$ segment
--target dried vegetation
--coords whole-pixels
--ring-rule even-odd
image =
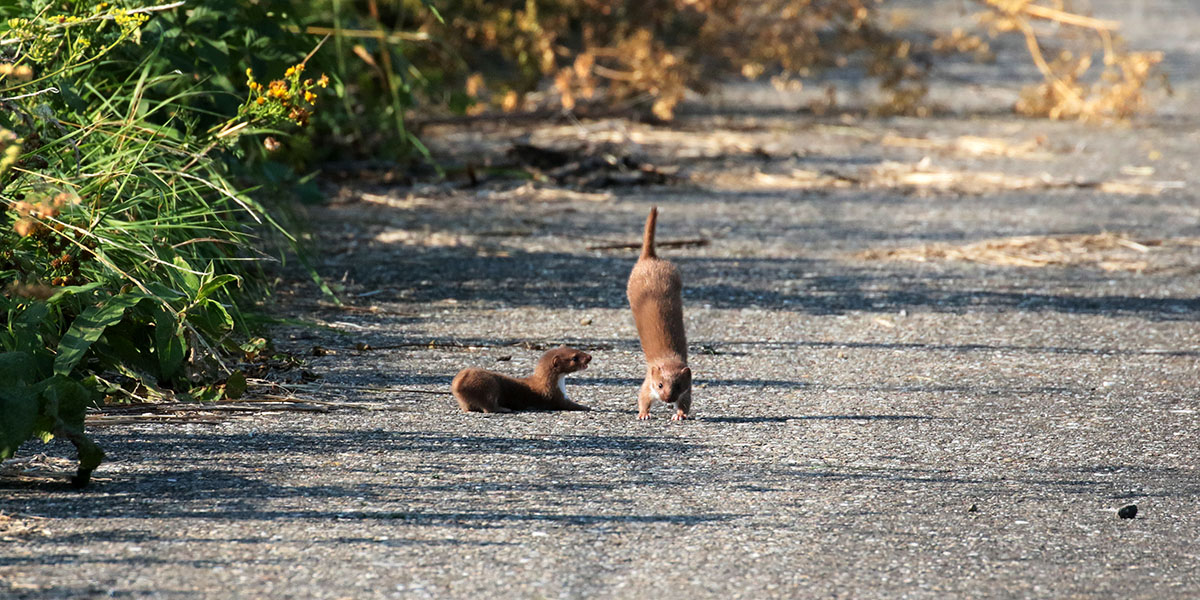
[[[440,47],[461,49],[461,57],[434,51],[414,56],[414,62],[441,61],[440,72],[465,81],[467,113],[545,108],[580,111],[593,107],[645,107],[653,117],[668,121],[689,92],[704,92],[713,82],[736,75],[752,78],[769,77],[776,86],[797,89],[806,78],[821,70],[851,68],[877,79],[887,98],[874,108],[884,114],[926,114],[927,73],[938,55],[966,54],[980,61],[994,60],[990,39],[1006,35],[1021,36],[1044,81],[1026,88],[1015,108],[1020,113],[1054,118],[1123,119],[1149,107],[1144,91],[1162,57],[1161,53],[1127,51],[1116,32],[1120,23],[1079,14],[1062,0],[975,0],[977,28],[933,35],[885,22],[888,4],[879,0],[764,0],[756,3],[727,0],[654,0],[646,2],[603,0],[531,0],[522,4],[461,0],[443,5],[444,20],[428,14],[417,26],[424,38],[440,41]],[[833,107],[836,94],[814,101],[812,108],[818,112]]]

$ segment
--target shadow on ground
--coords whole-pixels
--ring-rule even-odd
[[[1054,276],[1062,270],[1022,274],[1032,281],[1028,291],[999,291],[980,287],[979,276],[971,278],[947,266],[917,270],[907,265],[837,267],[838,276],[815,273],[818,269],[835,270],[804,259],[673,257],[685,279],[684,303],[721,309],[761,308],[815,315],[834,315],[854,311],[886,313],[909,312],[1023,311],[1133,316],[1152,321],[1196,320],[1200,315],[1200,298],[1159,298],[1117,294],[1076,295],[1041,291],[1037,287],[1063,287],[1055,282],[1087,289],[1089,282],[1105,280],[1098,274],[1075,272],[1060,282]],[[404,248],[404,265],[377,274],[369,265],[365,273],[351,266],[351,276],[368,288],[378,286],[383,290],[372,300],[423,304],[445,300],[511,307],[626,309],[624,286],[632,260],[624,258],[554,252],[524,252],[511,249],[506,257],[477,256],[460,248]]]

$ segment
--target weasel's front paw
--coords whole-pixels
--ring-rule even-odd
[[[651,415],[647,412],[643,413],[639,413],[637,417],[639,421],[640,420],[647,420],[651,419]]]
[[[687,420],[688,416],[682,412],[678,412],[672,416],[672,420],[675,421]]]

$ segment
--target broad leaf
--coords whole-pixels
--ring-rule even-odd
[[[82,312],[73,322],[69,330],[60,342],[54,364],[54,374],[59,375],[68,375],[82,359],[94,342],[101,337],[107,328],[121,321],[127,309],[148,297],[139,292],[130,292],[109,299],[103,305],[90,307]]]
[[[226,285],[230,283],[239,281],[239,277],[228,274],[222,274],[207,280],[201,286],[196,298],[197,303],[203,300]]]
[[[191,322],[211,337],[218,337],[232,330],[234,325],[232,318],[226,309],[220,304],[214,301],[207,301],[197,310],[193,311]]]
[[[33,436],[34,426],[39,410],[39,401],[37,388],[28,384],[35,375],[36,361],[32,355],[21,352],[0,353],[0,415],[0,459],[10,458],[22,443]]]
[[[199,277],[194,273],[190,264],[182,257],[176,256],[173,261],[177,268],[173,273],[177,276],[185,294],[189,295],[197,294],[201,284]]]
[[[36,371],[37,361],[33,355],[25,352],[5,352],[0,354],[0,389],[21,385],[28,385],[40,380]]]
[[[42,329],[49,313],[49,306],[43,302],[33,302],[21,311],[17,317],[11,321],[10,326],[14,337],[12,350],[24,352],[36,352],[43,349],[43,336]],[[33,381],[37,379],[31,377],[28,381]]]
[[[227,399],[238,399],[245,393],[247,386],[246,376],[240,371],[234,371],[228,378],[225,384],[224,394]]]
[[[159,363],[160,376],[164,379],[171,379],[179,369],[186,355],[186,342],[184,337],[182,325],[167,310],[156,310],[155,319],[155,345]]]
[[[45,408],[53,407],[57,410],[56,417],[57,427],[82,433],[84,425],[86,410],[92,399],[92,394],[79,383],[62,375],[57,375],[45,382],[45,387],[41,395],[46,399]]]

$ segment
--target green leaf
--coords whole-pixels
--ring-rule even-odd
[[[101,339],[94,344],[91,349],[93,356],[101,358],[101,362],[108,362],[117,370],[149,385],[153,382],[154,376],[159,370],[159,360],[153,350],[154,344],[150,336],[152,332],[146,331],[144,336],[139,335],[135,340],[123,321],[120,325],[110,328]]]
[[[42,330],[43,324],[48,320],[49,308],[45,302],[33,302],[26,307],[11,323],[12,332],[14,336],[12,350],[27,352],[36,352],[44,348]]]
[[[101,287],[102,283],[98,281],[94,281],[83,285],[62,287],[47,301],[50,305],[56,303],[68,296],[84,293],[92,290]]]
[[[71,480],[73,486],[80,487],[87,485],[92,472],[102,461],[105,455],[102,449],[83,433],[87,407],[92,403],[93,393],[79,383],[63,375],[56,375],[41,384],[42,389],[41,396],[44,400],[39,421],[44,424],[53,423],[50,427],[42,426],[42,430],[33,432],[46,440],[56,435],[66,438],[76,447],[79,461],[76,475]]]
[[[247,386],[246,376],[240,371],[234,371],[228,378],[225,384],[224,395],[226,399],[238,399],[245,393]]]
[[[196,300],[197,302],[206,299],[213,293],[230,283],[240,281],[240,278],[234,275],[226,274],[222,274],[207,280],[201,285]]]
[[[238,346],[240,350],[247,354],[256,354],[261,352],[268,347],[268,343],[266,339],[262,337],[255,337]]]
[[[69,330],[59,343],[57,356],[54,363],[54,374],[59,375],[68,375],[82,359],[93,343],[103,335],[105,329],[120,322],[127,309],[148,297],[140,292],[129,292],[110,299],[102,305],[89,307],[73,321]]]
[[[92,403],[92,393],[79,383],[63,375],[56,375],[45,382],[45,387],[41,394],[46,400],[44,407],[48,413],[52,407],[57,413],[53,415],[46,415],[56,417],[56,427],[82,432],[84,427],[84,421],[87,407]]]
[[[28,385],[28,377],[33,374],[36,362],[30,354],[17,352],[0,353],[0,380],[7,383],[0,387],[0,460],[12,457],[22,443],[33,436],[35,422],[39,412],[39,400],[36,387]]]
[[[166,301],[175,300],[182,300],[186,298],[185,294],[161,282],[148,282],[146,286],[150,293]]]
[[[160,376],[164,379],[171,379],[179,369],[185,357],[187,348],[182,325],[167,310],[156,310],[155,319],[155,344],[159,362]]]
[[[11,386],[0,389],[0,424],[0,459],[11,458],[23,442],[33,437],[34,427],[34,422],[37,417],[39,400],[35,390],[27,386]]]
[[[7,384],[1,387],[27,385],[39,380],[37,372],[37,362],[33,355],[25,352],[6,352],[0,354],[0,382]]]
[[[195,294],[199,289],[201,284],[197,275],[193,272],[190,264],[182,257],[176,256],[173,261],[177,268],[175,273],[180,277],[184,293],[189,296]]]
[[[219,71],[224,71],[229,69],[229,52],[227,44],[223,41],[201,38],[197,40],[193,49],[197,57],[206,62]]]
[[[217,21],[221,15],[218,11],[214,10],[203,5],[198,5],[186,11],[187,17],[187,24],[192,27],[205,23]]]
[[[431,13],[440,23],[444,24],[445,20],[436,7],[433,2],[433,0],[421,0],[421,2]]]
[[[213,337],[217,337],[232,330],[234,325],[232,318],[226,309],[220,304],[214,301],[206,301],[200,308],[192,313],[192,323],[205,333]]]
[[[219,401],[223,393],[221,386],[213,385],[209,386],[195,387],[188,392],[179,394],[179,397],[185,401],[191,401],[203,403]]]

